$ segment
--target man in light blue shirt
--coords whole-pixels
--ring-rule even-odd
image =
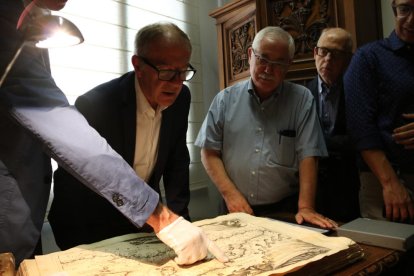
[[[317,178],[317,164],[319,156],[326,156],[327,152],[313,97],[306,87],[283,81],[294,54],[294,42],[291,36],[280,27],[266,27],[257,34],[248,52],[251,78],[221,91],[214,99],[199,133],[195,144],[202,148],[201,153],[203,165],[223,197],[229,212],[241,212],[265,216],[270,213],[280,211],[280,203],[295,198],[295,207],[292,211],[297,212],[295,220],[299,223],[308,222],[324,228],[333,228],[337,226],[335,222],[317,213],[314,206]],[[298,202],[296,207],[297,194]]]

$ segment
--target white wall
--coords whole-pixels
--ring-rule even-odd
[[[391,6],[392,1],[390,0],[381,0],[382,23],[383,25],[383,36],[387,38],[394,28],[395,24],[395,22],[394,17]]]

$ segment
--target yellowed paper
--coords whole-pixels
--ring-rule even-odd
[[[159,241],[154,234],[135,234],[125,235],[89,245],[80,246],[64,251],[36,257],[36,262],[41,266],[40,275],[94,275],[221,275],[267,275],[286,272],[340,251],[346,249],[354,243],[351,239],[339,237],[328,237],[313,231],[270,219],[254,217],[243,213],[235,213],[215,218],[200,221],[193,223],[203,228],[209,238],[225,251],[230,261],[222,264],[210,256],[204,261],[191,266],[177,266],[173,260],[176,253]]]

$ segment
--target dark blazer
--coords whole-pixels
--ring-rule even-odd
[[[343,86],[342,86],[339,102],[337,114],[334,127],[331,136],[325,136],[325,141],[327,145],[328,151],[337,151],[342,152],[340,151],[346,152],[353,149],[352,143],[350,138],[347,134],[346,120],[345,105],[345,99],[343,91]],[[319,104],[318,81],[318,77],[316,77],[307,84],[307,87],[311,92],[316,100],[316,106],[319,115]]]
[[[316,200],[318,211],[331,218],[343,222],[348,221],[360,216],[358,195],[359,189],[359,177],[356,162],[356,152],[354,148],[350,137],[347,133],[346,119],[345,100],[343,86],[341,84],[342,89],[338,90],[340,96],[338,109],[334,127],[332,133],[324,136],[329,156],[325,158],[320,159],[318,167],[318,190]],[[309,88],[316,100],[317,110],[319,109],[318,76],[307,84],[308,89]]]
[[[85,187],[63,169],[59,167],[54,176],[54,198],[49,215],[49,219],[58,245],[63,249],[84,243],[90,243],[115,236],[139,231],[134,225],[133,225],[108,202]],[[160,188],[159,184],[162,176],[165,189],[165,197],[167,206],[176,213],[189,219],[188,206],[190,198],[189,187],[189,154],[186,143],[186,135],[191,97],[188,87],[184,85],[182,90],[173,105],[163,111],[160,131],[157,161],[148,184],[160,194]],[[75,105],[92,126],[107,140],[109,145],[116,151],[132,166],[134,161],[136,134],[136,99],[134,81],[134,72],[130,72],[120,77],[100,85],[78,98]]]

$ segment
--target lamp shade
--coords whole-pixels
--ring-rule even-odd
[[[26,42],[30,43],[34,43],[34,46],[44,48],[70,46],[82,43],[84,39],[79,29],[70,21],[60,16],[50,15],[46,15],[44,16],[38,17],[31,21],[26,28],[25,37]]]
[[[28,9],[27,7],[22,14],[18,24],[18,29],[24,31],[24,39],[19,47],[17,48],[13,57],[10,61],[0,79],[0,87],[2,87],[7,76],[21,52],[24,46],[29,46],[43,48],[70,46],[82,43],[84,39],[78,28],[70,21],[62,17],[54,15],[44,15],[36,17],[26,21],[28,17],[27,14],[33,6],[32,4]],[[25,22],[25,25],[20,23]]]

